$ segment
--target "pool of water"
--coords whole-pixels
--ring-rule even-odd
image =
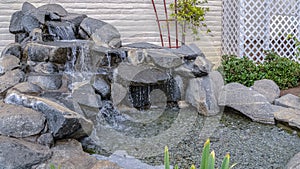
[[[157,111],[149,111],[141,112],[140,117],[130,113],[121,115],[122,117],[112,123],[111,119],[102,118],[97,124],[95,129],[91,137],[93,144],[97,145],[100,154],[108,155],[117,150],[125,150],[128,154],[136,157],[146,163],[153,165],[159,165],[163,164],[163,153],[165,144],[169,147],[171,164],[177,164],[182,168],[188,168],[192,164],[199,166],[203,144],[209,137],[211,141],[211,149],[215,150],[218,166],[220,166],[221,161],[228,151],[231,155],[231,159],[232,163],[237,163],[234,169],[283,169],[287,163],[296,153],[300,152],[300,138],[294,131],[292,134],[274,125],[266,125],[254,122],[243,116],[231,109],[226,108],[222,114],[214,117],[204,117],[198,114],[195,109],[190,107],[176,110],[169,110],[158,113]],[[135,116],[135,120],[129,116]]]
[[[233,168],[238,169],[283,169],[287,163],[296,153],[300,152],[300,139],[297,133],[290,134],[286,131],[274,125],[264,125],[259,123],[253,122],[246,117],[238,114],[234,110],[226,108],[218,124],[213,133],[210,137],[211,141],[211,149],[216,151],[217,167],[220,167],[221,161],[227,152],[229,152],[231,156],[231,162],[238,164]],[[199,165],[204,140],[200,137],[203,130],[200,124],[194,124],[194,130],[189,132],[188,136],[183,140],[174,148],[170,150],[170,158],[172,164],[179,164],[180,168],[187,168],[192,164]],[[163,155],[144,159],[144,161],[153,165],[161,164]]]

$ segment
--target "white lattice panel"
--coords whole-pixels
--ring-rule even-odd
[[[295,42],[292,40],[287,38],[290,33],[300,39],[300,16],[300,1],[296,0],[223,0],[223,23],[222,46],[222,54],[234,54],[241,57],[246,56],[257,62],[264,62],[264,51],[268,50],[272,50],[276,52],[280,55],[295,60],[299,61],[296,55],[296,51]]]

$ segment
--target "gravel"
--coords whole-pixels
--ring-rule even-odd
[[[265,125],[251,121],[247,118],[241,115],[237,114],[232,110],[226,109],[221,119],[220,124],[210,138],[211,140],[211,150],[216,151],[216,160],[218,168],[220,168],[221,162],[226,153],[230,151],[231,159],[231,164],[236,163],[238,164],[233,169],[283,169],[291,158],[297,153],[300,152],[300,139],[295,132],[291,134],[276,126],[272,125]],[[199,168],[199,164],[201,157],[202,148],[206,138],[200,138],[202,125],[200,123],[194,125],[195,130],[190,132],[188,137],[187,137],[179,143],[177,147],[170,150],[170,160],[172,165],[178,164],[180,168],[188,168],[192,164],[196,164]],[[163,154],[158,156],[140,160],[152,165],[161,165],[163,162]]]

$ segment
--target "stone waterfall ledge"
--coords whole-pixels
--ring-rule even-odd
[[[31,108],[38,111],[43,113],[46,117],[48,126],[50,131],[55,138],[78,138],[89,135],[93,128],[92,122],[81,115],[62,106],[52,101],[43,98],[32,96],[21,94],[17,92],[12,92],[8,94],[5,99],[5,102],[11,104],[21,105],[25,107]]]

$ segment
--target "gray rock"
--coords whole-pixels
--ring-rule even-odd
[[[105,46],[113,48],[119,48],[121,45],[121,40],[120,38],[121,36],[119,32],[115,27],[108,23],[103,26],[97,29],[93,32],[91,36],[96,45],[101,46]]]
[[[50,62],[40,62],[42,63],[38,63],[36,64],[38,65],[34,66],[33,71],[37,73],[46,74],[54,74],[59,72],[59,70],[58,66]]]
[[[72,93],[72,96],[73,100],[81,105],[87,106],[88,107],[95,108],[99,110],[99,109],[101,106],[98,101],[97,95],[96,95],[94,90],[91,84],[88,83],[90,82],[84,81],[86,82],[75,83],[74,86]],[[97,110],[96,114],[98,112]]]
[[[1,59],[0,57],[0,73],[1,75],[8,71],[10,71],[16,68],[19,68],[20,66],[20,59],[15,56],[11,55],[4,55],[4,57],[3,55]]]
[[[87,39],[91,37],[93,33],[95,33],[97,29],[99,29],[104,26],[108,24],[109,23],[104,22],[100,20],[95,19],[88,17],[86,18],[84,18],[80,25],[80,29],[83,30],[79,32],[82,38]]]
[[[29,61],[40,62],[44,62],[48,61],[60,64],[63,64],[67,62],[68,56],[71,52],[71,47],[69,47],[63,44],[59,43],[40,44],[38,43],[33,42],[26,44],[23,54],[26,59],[27,57]]]
[[[10,43],[12,44],[8,44],[3,50],[1,56],[2,57],[5,55],[13,55],[20,59],[21,59],[21,45],[18,43]]]
[[[297,96],[290,94],[286,94],[288,95],[285,95],[275,100],[274,103],[276,105],[285,107],[290,108],[292,108],[300,110],[300,98]]]
[[[205,56],[201,50],[196,46],[198,45],[192,44],[189,45],[182,45],[180,48],[176,49],[171,49],[172,52],[176,54],[180,55],[186,59],[188,60],[192,60],[197,59],[195,58],[199,56],[205,58]]]
[[[40,24],[37,18],[34,16],[30,14],[27,14],[22,17],[22,22],[21,22],[25,31],[28,33],[30,33],[33,29],[41,27],[40,26]]]
[[[54,144],[54,139],[51,133],[44,133],[46,134],[42,134],[37,140],[38,143],[45,146],[49,147],[49,148],[53,146]]]
[[[186,60],[185,64],[175,69],[175,72],[179,75],[186,77],[200,77],[208,75],[211,71],[212,69],[212,65],[210,61],[202,57],[196,57],[196,59],[191,61],[187,60]]]
[[[95,156],[97,159],[102,160],[107,160],[113,162],[126,169],[160,169],[164,169],[164,166],[152,166],[142,162],[134,157],[127,154],[126,151],[117,151],[108,157],[103,156],[99,155],[92,155]]]
[[[17,137],[18,138],[22,137],[26,137],[35,135],[39,133],[44,129],[45,125],[45,119],[42,113],[36,111],[31,109],[22,107],[23,106],[18,106],[6,104],[1,103],[0,106],[1,111],[0,116],[0,133],[1,135]]]
[[[287,169],[300,169],[300,153],[296,154],[292,159],[291,158],[287,165],[286,168]]]
[[[4,75],[0,77],[0,93],[2,93],[6,91],[8,89],[23,81],[24,79],[25,74],[19,69],[14,69],[16,70],[9,71],[4,74]]]
[[[61,5],[57,4],[48,4],[41,6],[37,8],[37,10],[51,12],[56,14],[60,16],[67,16],[68,14],[68,13]]]
[[[15,34],[15,42],[18,43],[23,44],[29,41],[29,34],[27,33],[19,33]]]
[[[92,80],[92,85],[93,87],[96,91],[98,93],[103,97],[105,97],[109,95],[111,91],[110,89],[110,85],[102,78],[101,77],[96,75]]]
[[[62,22],[63,21],[67,21],[74,24],[76,27],[79,27],[84,18],[85,18],[88,16],[84,14],[68,13],[68,15],[63,17],[61,17]]]
[[[18,11],[14,13],[13,14],[10,21],[9,29],[10,33],[15,34],[19,33],[23,33],[24,32],[24,28],[22,24],[22,19],[24,15],[25,14],[21,11]]]
[[[139,65],[135,66],[130,64],[125,63],[121,63],[118,67],[116,71],[116,77],[121,79],[120,81],[132,82],[150,84],[154,84],[156,83],[165,81],[169,79],[170,77],[169,75],[161,70],[151,66],[147,65]],[[126,86],[129,84],[123,84],[122,85]]]
[[[223,89],[225,83],[224,80],[224,79],[221,73],[217,71],[213,71],[208,74],[210,75],[208,75],[211,81],[212,86],[212,90],[215,96],[215,98],[217,98],[218,99],[222,90],[222,87]]]
[[[60,21],[61,19],[61,17],[60,16],[53,12],[49,12],[49,17],[51,21]]]
[[[279,98],[280,94],[280,90],[278,86],[274,81],[266,79],[261,80],[255,81],[253,87],[252,85],[253,90],[254,90],[262,94],[267,98],[270,103],[273,103],[275,99]]]
[[[16,85],[9,90],[13,90],[23,94],[36,96],[40,95],[43,91],[43,89],[37,85],[33,84],[29,82],[22,82],[24,83],[20,83]],[[9,91],[8,92],[9,94]]]
[[[27,169],[32,167],[37,164],[41,163],[45,161],[51,157],[51,152],[47,147],[39,145],[40,144],[35,144],[20,140],[12,138],[1,136],[0,137],[0,151],[1,149],[0,158],[0,168],[25,169]]]
[[[65,22],[49,21],[51,22],[47,22],[47,26],[49,31],[49,34],[53,36],[54,38],[54,40],[71,40],[76,39],[75,34],[75,25],[69,22]]]
[[[126,96],[128,92],[126,88],[120,84],[116,83],[113,83],[111,87],[111,94],[112,100],[115,106],[116,105],[117,105],[121,103],[123,99],[127,97]]]
[[[54,102],[43,98],[32,96],[16,93],[18,92],[11,92],[13,93],[8,93],[5,99],[5,102],[11,104],[21,105],[25,107],[33,108],[35,110],[42,112],[45,116],[47,120],[48,127],[50,131],[54,137],[59,139],[64,138],[79,138],[90,134],[92,130],[93,126],[92,122],[86,119],[82,116],[77,113],[66,108]]]
[[[272,106],[264,96],[256,91],[250,89],[238,83],[230,83],[226,85],[225,85],[219,96],[219,105],[222,106],[227,106],[232,108],[240,112],[248,117],[254,121],[255,121],[268,124],[273,124],[275,123],[274,119],[273,110]]]
[[[100,164],[96,158],[91,156],[83,151],[81,145],[78,141],[69,139],[70,140],[64,140],[56,142],[56,143],[55,147],[51,148],[51,150],[53,153],[51,159],[47,160],[47,162],[40,164],[35,167],[38,169],[42,169],[46,168],[51,164],[55,165],[56,166],[60,165],[63,168],[73,168],[92,169],[96,169],[95,167],[103,169],[118,169],[120,168],[117,168],[113,167],[112,163],[110,163],[110,167],[106,168],[105,168],[105,164],[100,165]]]
[[[27,79],[28,81],[29,82],[35,84],[39,86],[45,90],[58,90],[62,85],[62,74],[30,74]]]
[[[157,50],[159,49],[153,50],[153,49],[151,50],[147,50],[147,56],[151,58],[155,64],[163,68],[172,68],[177,67],[183,64],[184,63],[182,59],[178,56],[168,50],[163,49]]]
[[[25,13],[36,10],[36,7],[30,3],[28,2],[24,2],[22,6],[22,12]]]
[[[218,104],[216,96],[214,87],[212,86],[213,84],[210,78],[208,77],[205,77],[201,78],[196,78],[190,79],[186,92],[186,101],[192,105],[197,108],[198,112],[199,113],[206,116],[211,116],[216,115],[221,112],[219,111],[221,110]]]
[[[34,42],[42,42],[43,40],[42,29],[38,28],[34,28],[30,33],[29,37],[30,36],[31,37],[31,41]]]
[[[146,59],[144,58],[146,57],[145,54],[145,50],[133,49],[129,49],[131,50],[128,50],[127,54],[128,52],[128,54],[127,58],[129,62],[130,63],[134,65],[136,65],[144,63]]]
[[[300,129],[300,110],[290,108],[280,107],[282,106],[277,106],[277,111],[274,112],[274,116],[276,120],[282,122],[286,123],[293,128],[295,128]]]
[[[179,75],[183,77],[190,78],[194,78],[196,77],[192,71],[191,66],[188,65],[188,64],[184,64],[180,66],[174,69],[176,70],[174,72],[178,75]]]

